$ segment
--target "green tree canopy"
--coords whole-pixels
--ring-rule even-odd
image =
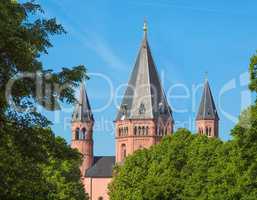
[[[219,199],[234,200],[253,200],[257,198],[257,102],[240,114],[238,124],[232,129],[231,133],[233,137],[232,141],[223,142],[218,139],[209,138],[205,136],[193,134],[184,129],[180,129],[174,134],[163,139],[161,143],[148,149],[138,151],[134,154],[126,159],[124,165],[116,166],[114,173],[114,178],[109,187],[110,200],[187,200],[197,199],[202,200],[212,199],[215,200]],[[256,93],[257,90],[256,84],[257,82],[256,70],[257,60],[257,54],[251,58],[250,69],[250,83],[249,88]]]
[[[65,67],[59,72],[44,68],[43,64],[40,60],[41,55],[48,53],[48,48],[53,47],[49,38],[65,33],[64,28],[53,19],[46,19],[43,11],[41,7],[33,1],[21,4],[17,1],[11,0],[2,0],[0,3],[0,199],[11,200],[47,199],[78,200],[87,198],[82,184],[80,180],[80,172],[79,167],[82,159],[80,154],[76,151],[72,149],[60,138],[56,138],[50,128],[50,123],[47,118],[36,110],[36,106],[40,105],[47,109],[51,110],[60,109],[59,102],[65,102],[72,103],[75,101],[74,94],[74,89],[83,78],[87,78],[85,66],[81,65],[69,68]],[[14,104],[22,109],[22,111],[14,109],[14,105],[10,104],[9,99],[12,99]],[[6,97],[9,91],[10,95]]]

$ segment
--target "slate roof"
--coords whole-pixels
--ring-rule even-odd
[[[98,156],[94,157],[94,163],[92,167],[87,170],[86,169],[85,176],[86,177],[103,178],[107,178],[112,177],[112,171],[115,164],[115,156]]]
[[[196,120],[219,120],[219,117],[217,111],[212,94],[208,80],[206,80],[204,86],[204,88],[200,105],[199,109]]]
[[[76,103],[74,111],[72,116],[72,120],[73,122],[76,121],[83,122],[90,121],[94,121],[93,115],[91,109],[89,101],[85,87],[86,86],[82,83],[81,82],[80,90],[80,94],[78,102]]]
[[[144,28],[145,32],[144,37],[137,57],[136,62],[124,95],[120,108],[117,113],[116,120],[133,119],[155,119],[162,115],[162,117],[170,118],[173,120],[172,116],[172,112],[169,106],[159,78],[158,74],[151,52],[147,39],[147,34]]]

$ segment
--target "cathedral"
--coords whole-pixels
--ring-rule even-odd
[[[94,143],[93,139],[94,125],[94,119],[89,100],[84,84],[81,84],[80,91],[80,96],[78,102],[75,106],[72,118],[72,140],[71,144],[72,148],[77,148],[83,156],[83,162],[80,169],[82,175],[82,179],[86,192],[89,194],[90,200],[108,200],[108,192],[107,188],[112,178],[112,170],[115,164],[121,164],[127,156],[132,154],[136,151],[143,148],[148,148],[160,142],[163,137],[173,133],[174,121],[171,108],[170,108],[160,81],[156,66],[153,59],[147,37],[147,25],[145,22],[144,27],[144,35],[137,58],[120,107],[114,120],[115,126],[116,156],[94,156]],[[196,120],[197,133],[211,137],[218,137],[219,131],[219,117],[215,105],[208,80],[205,80],[203,92]]]

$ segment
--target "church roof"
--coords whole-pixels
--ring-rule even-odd
[[[94,121],[93,115],[91,109],[89,101],[85,87],[86,86],[82,83],[81,82],[80,90],[80,94],[78,102],[76,103],[74,111],[72,117],[72,121],[78,121],[83,122],[90,121]]]
[[[196,120],[219,120],[219,118],[214,101],[210,87],[208,80],[206,80],[204,86],[204,88],[200,105],[199,109]]]
[[[153,119],[157,118],[161,115],[165,117],[170,117],[172,120],[172,113],[167,101],[165,94],[162,87],[149,45],[147,38],[147,28],[145,23],[144,30],[144,37],[137,57],[135,65],[133,70],[128,84],[119,110],[117,115],[116,120],[131,119]]]
[[[92,167],[88,169],[85,173],[85,177],[105,178],[113,177],[112,176],[112,171],[115,164],[115,156],[97,156],[95,157],[94,158],[94,163]]]

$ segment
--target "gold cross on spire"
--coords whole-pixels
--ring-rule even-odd
[[[145,36],[148,30],[148,28],[146,19],[145,17],[143,29],[144,33]]]

